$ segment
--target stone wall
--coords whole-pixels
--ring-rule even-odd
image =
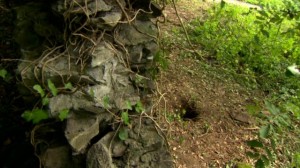
[[[23,58],[18,67],[18,71],[22,79],[20,87],[25,98],[29,101],[36,101],[32,99],[34,91],[32,87],[37,84],[48,90],[49,104],[39,107],[47,110],[51,119],[40,124],[33,130],[32,139],[41,163],[46,167],[52,168],[79,167],[97,168],[130,167],[172,167],[173,163],[164,136],[151,119],[144,115],[152,104],[145,98],[155,89],[150,71],[156,68],[153,60],[159,49],[157,41],[158,35],[158,29],[155,23],[155,18],[161,14],[158,6],[147,1],[137,0],[133,1],[117,0],[59,0],[47,2],[30,2],[15,7],[16,15],[16,22],[15,39],[20,46]],[[46,84],[50,79],[58,90],[58,95],[51,95],[50,89]],[[62,124],[57,120],[62,110],[68,110],[69,114]],[[119,115],[124,111],[129,114],[130,123],[125,123]],[[134,107],[142,102],[144,109],[138,114]],[[118,135],[121,130],[126,132],[126,138],[121,140]],[[65,84],[72,84],[72,88],[66,88]],[[49,134],[54,135],[49,139]]]

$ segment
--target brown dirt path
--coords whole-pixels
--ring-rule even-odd
[[[252,163],[245,155],[247,148],[244,141],[254,138],[257,128],[254,121],[247,113],[246,106],[252,104],[258,100],[259,94],[242,87],[232,79],[219,75],[219,72],[211,71],[198,61],[190,57],[182,57],[182,50],[175,44],[170,44],[167,49],[172,52],[168,55],[169,67],[167,70],[162,72],[158,80],[158,90],[157,99],[159,103],[156,110],[161,118],[160,123],[166,130],[171,150],[176,162],[176,167],[181,168],[220,167],[227,165],[232,166],[238,162]],[[184,22],[189,21],[194,18],[203,16],[208,5],[194,1],[181,0],[177,4],[178,11]],[[172,6],[168,6],[164,12],[167,17],[167,23],[162,26],[162,34],[170,34],[170,30],[180,25],[174,10]]]

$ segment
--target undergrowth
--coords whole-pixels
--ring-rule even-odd
[[[237,79],[242,79],[244,84],[248,87],[259,89],[267,94],[266,100],[256,105],[264,104],[264,106],[255,108],[251,113],[260,121],[260,128],[257,134],[257,138],[246,143],[253,149],[246,154],[256,161],[255,167],[285,166],[286,167],[300,167],[300,143],[299,139],[300,107],[300,79],[296,76],[288,76],[286,72],[288,67],[294,64],[300,65],[300,35],[299,31],[300,19],[300,6],[298,2],[292,0],[283,2],[274,0],[272,1],[262,1],[258,3],[263,6],[263,10],[249,9],[222,3],[214,6],[209,10],[205,19],[196,19],[188,24],[188,34],[194,46],[201,46],[200,52],[204,53],[202,62],[215,68],[219,68],[234,75]],[[174,39],[180,41],[183,33],[173,29]],[[185,55],[192,56],[190,53]]]

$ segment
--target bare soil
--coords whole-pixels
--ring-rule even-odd
[[[175,160],[177,168],[221,167],[229,166],[234,168],[234,164],[240,162],[252,164],[252,161],[248,159],[245,153],[248,148],[244,142],[255,138],[257,130],[255,121],[247,112],[246,107],[258,101],[262,98],[261,94],[257,91],[250,90],[240,85],[231,78],[227,78],[223,75],[221,70],[217,72],[205,67],[200,61],[190,56],[186,57],[183,56],[185,51],[179,46],[174,43],[167,46],[169,51],[167,58],[169,62],[169,66],[167,70],[161,72],[158,81],[157,102],[156,111],[161,118],[159,121],[162,128],[166,130],[167,136],[172,154]],[[185,24],[195,18],[203,17],[209,5],[200,1],[194,1],[180,0],[176,5],[179,15]],[[180,24],[173,6],[170,4],[164,11],[167,19],[166,23],[161,26],[163,36],[170,33],[173,28],[180,28]]]

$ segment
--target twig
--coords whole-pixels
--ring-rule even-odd
[[[175,2],[175,0],[172,0],[172,4],[173,4],[176,15],[179,20],[182,27],[185,33],[186,38],[189,44],[192,48],[194,53],[200,58],[203,60],[204,60],[202,56],[197,52],[199,51],[196,51],[192,43],[191,42],[189,37],[188,34],[187,30],[183,22],[182,21],[182,20],[179,15]]]

